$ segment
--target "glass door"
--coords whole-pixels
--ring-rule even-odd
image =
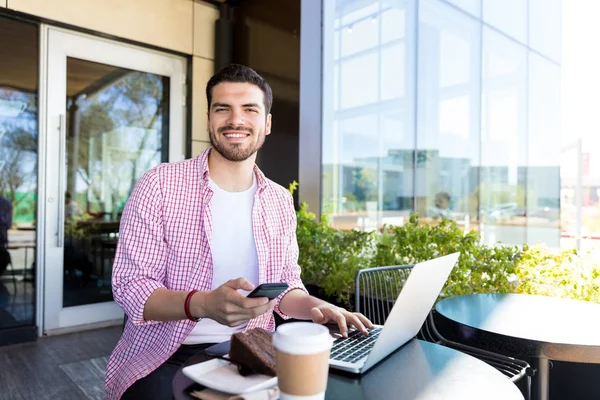
[[[184,128],[185,62],[183,58],[53,28],[47,28],[47,63],[46,167],[46,187],[44,289],[44,331],[122,318],[123,313],[112,299],[111,284],[112,264],[116,248],[120,219],[125,203],[136,182],[145,171],[160,163],[183,159],[184,150]]]
[[[37,243],[36,223],[38,179],[38,107],[39,99],[38,42],[39,34],[37,25],[0,16],[0,345],[33,339],[38,335],[35,328],[36,302],[35,274]]]

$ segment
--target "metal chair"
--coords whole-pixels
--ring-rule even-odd
[[[526,399],[531,399],[531,378],[534,374],[534,371],[526,361],[517,359],[500,354],[477,348],[461,343],[452,341],[444,337],[438,330],[434,321],[435,310],[431,310],[426,320],[416,338],[452,348],[479,359],[485,362],[502,373],[512,382],[517,385]]]
[[[355,279],[355,311],[361,312],[371,320],[374,324],[383,325],[389,314],[412,269],[413,265],[399,265],[364,269],[357,272]],[[434,309],[429,314],[416,338],[452,348],[470,355],[483,361],[500,371],[512,382],[518,386],[526,400],[531,398],[531,378],[534,372],[527,362],[517,359],[448,340],[439,332],[434,323]]]
[[[358,271],[355,278],[355,311],[363,313],[368,318],[375,324],[383,325],[389,314],[414,265],[410,264],[409,265],[387,266],[363,269]]]

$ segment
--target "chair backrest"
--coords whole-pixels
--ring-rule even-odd
[[[360,312],[370,319],[374,324],[383,325],[389,314],[414,265],[408,265],[388,266],[363,269],[358,271],[355,278],[355,311]]]

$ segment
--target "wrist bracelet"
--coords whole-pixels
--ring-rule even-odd
[[[193,321],[196,322],[200,321],[201,318],[199,318],[193,317],[191,313],[189,308],[189,304],[193,295],[199,291],[197,290],[192,290],[187,294],[184,305],[184,310],[186,315],[188,319]]]

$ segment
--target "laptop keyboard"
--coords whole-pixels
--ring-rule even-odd
[[[357,330],[350,332],[347,338],[339,338],[334,341],[331,351],[330,359],[352,363],[364,358],[371,350],[381,331],[381,327],[370,330],[368,336],[363,335],[361,332]]]

